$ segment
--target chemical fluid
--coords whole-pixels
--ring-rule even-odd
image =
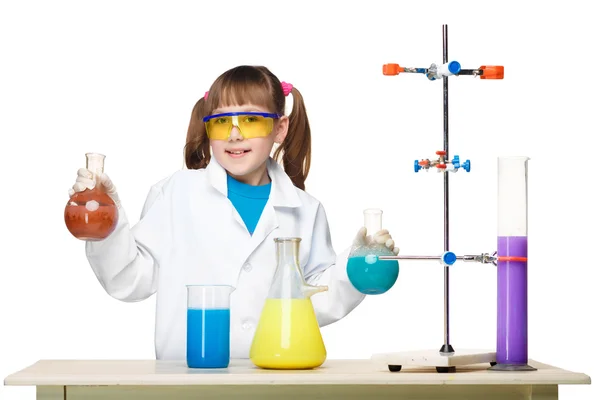
[[[395,283],[399,274],[399,264],[397,260],[380,260],[373,257],[372,263],[367,262],[368,255],[363,254],[355,255],[348,258],[347,267],[347,273],[350,281],[357,290],[364,294],[373,295],[381,294],[387,292]]]
[[[250,355],[252,362],[259,367],[271,369],[307,369],[319,367],[326,359],[326,351],[312,303],[310,298],[270,298],[266,300],[256,332]]]
[[[497,310],[497,324],[498,328],[497,339],[497,362],[505,364],[524,364],[528,363],[527,322],[527,261],[498,261],[497,286],[498,297]],[[498,236],[498,257],[527,257],[527,237],[512,237]]]
[[[187,325],[187,363],[190,368],[224,368],[228,366],[230,358],[230,309],[194,309],[188,308],[187,315],[188,320]]]
[[[118,210],[112,199],[105,193],[92,189],[74,194],[65,208],[64,215],[65,224],[72,235],[79,239],[89,241],[95,241],[104,239],[110,235],[116,227],[118,219]]]

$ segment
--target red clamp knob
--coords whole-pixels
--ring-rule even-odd
[[[503,79],[504,77],[504,66],[481,66],[480,69],[482,70],[482,74],[479,79]]]
[[[383,75],[389,75],[387,76],[397,75],[402,72],[404,72],[404,68],[399,66],[399,64],[389,63],[391,64],[384,64],[383,67]]]

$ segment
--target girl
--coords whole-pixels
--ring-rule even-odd
[[[310,129],[302,97],[296,88],[282,82],[265,67],[240,66],[223,73],[193,108],[185,149],[185,160],[188,167],[157,183],[150,190],[139,223],[130,226],[114,185],[105,173],[98,180],[119,207],[119,221],[114,233],[100,242],[86,242],[86,255],[100,283],[109,295],[123,301],[140,301],[156,293],[155,351],[157,359],[186,359],[186,284],[226,284],[236,288],[231,297],[231,358],[248,358],[253,336],[276,266],[274,237],[301,237],[299,261],[306,280],[310,284],[327,285],[330,290],[311,296],[320,327],[325,326],[344,317],[365,298],[348,280],[346,269],[349,248],[337,256],[333,249],[325,210],[320,202],[305,192],[304,182],[309,171],[311,144]],[[90,171],[81,168],[70,194],[95,186]],[[386,229],[375,234],[377,240],[399,253]],[[289,116],[284,115],[285,99],[291,92],[293,96],[293,108]],[[354,241],[365,241],[365,229],[361,227]],[[271,158],[271,152],[276,142],[279,146]],[[275,161],[282,156],[283,168]]]

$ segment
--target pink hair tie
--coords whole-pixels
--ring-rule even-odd
[[[285,96],[288,96],[291,92],[293,88],[293,86],[291,83],[281,82],[281,85]]]
[[[207,100],[209,93],[207,90],[204,95],[204,99]]]

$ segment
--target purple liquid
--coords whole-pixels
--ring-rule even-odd
[[[498,261],[497,292],[497,364],[528,364],[527,341],[527,262],[519,261]],[[508,256],[527,257],[527,237],[506,237],[498,236],[498,257]]]

